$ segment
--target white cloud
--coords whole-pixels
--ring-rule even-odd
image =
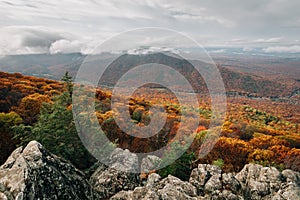
[[[65,53],[80,52],[85,53],[92,49],[95,45],[90,38],[90,40],[67,33],[60,30],[53,30],[45,27],[37,26],[39,27],[21,26],[11,26],[0,29],[0,55],[23,54],[30,54],[49,53],[53,54],[58,53]]]
[[[267,53],[300,53],[300,46],[296,45],[292,46],[279,46],[264,48],[263,51]]]
[[[22,54],[43,53],[47,53],[51,44],[56,41],[69,36],[69,34],[64,34],[61,32],[50,30],[44,27],[39,27],[17,26],[11,26],[0,29],[0,54],[6,55],[7,54]]]
[[[168,28],[187,33],[201,44],[208,46],[248,46],[259,45],[264,47],[269,46],[282,46],[297,45],[295,40],[299,38],[299,11],[300,1],[296,0],[285,1],[279,0],[248,1],[232,0],[214,0],[210,1],[204,0],[178,0],[174,1],[168,0],[124,0],[120,1],[114,0],[107,1],[103,0],[89,0],[85,1],[75,0],[54,0],[50,1],[22,0],[6,0],[0,2],[1,15],[0,26],[0,54],[40,53],[45,52],[55,52],[70,52],[78,50],[87,51],[93,47],[94,41],[104,40],[115,34],[132,29],[146,27],[159,27]],[[8,30],[11,25],[15,27],[16,31]],[[239,41],[231,40],[234,38],[244,38]],[[207,34],[210,38],[202,38]]]
[[[52,43],[49,49],[49,50],[51,54],[62,53],[67,53],[82,52],[82,48],[83,44],[82,44],[77,40],[72,41],[64,39],[56,41],[53,43]]]

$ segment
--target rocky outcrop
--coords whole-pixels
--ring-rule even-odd
[[[105,166],[100,164],[100,165],[97,169],[92,175],[90,179],[90,182],[93,188],[97,191],[101,198],[108,198],[122,190],[132,190],[136,187],[140,186],[140,182],[139,175],[134,173],[129,173],[138,170],[138,159],[136,154],[132,153],[127,150],[123,150],[117,147],[110,156],[109,161],[110,167]]]
[[[205,198],[220,199],[241,199],[241,196],[239,195],[241,188],[241,186],[239,182],[232,173],[223,173],[219,167],[212,165],[201,164],[197,168],[192,171],[189,181],[192,184],[197,188],[198,195]]]
[[[0,168],[0,199],[6,199],[10,200],[14,199],[18,200],[37,199],[55,199],[70,199],[74,200],[91,199],[97,199],[98,197],[86,179],[84,174],[69,163],[50,153],[42,147],[42,145],[35,141],[31,141],[24,149],[21,147],[15,150],[7,160]]]
[[[196,200],[197,195],[197,191],[195,186],[194,186],[188,182],[181,181],[181,180],[175,177],[170,175],[167,177],[161,180],[161,177],[157,174],[154,173],[149,176],[146,185],[143,187],[138,187],[131,191],[123,191],[117,194],[110,199],[114,200],[129,199],[135,200],[136,199],[142,200],[154,199],[152,200],[169,199],[177,199]]]
[[[146,185],[142,187],[138,187],[130,191],[121,191],[110,199],[117,200],[126,199],[130,200],[147,199],[187,199],[196,200],[207,199],[240,200],[245,199],[256,200],[277,200],[300,199],[300,174],[291,170],[284,170],[283,172],[279,172],[276,168],[270,167],[264,167],[260,165],[253,164],[249,164],[244,167],[242,171],[236,174],[230,173],[224,173],[216,166],[204,164],[200,164],[197,168],[192,171],[189,181],[185,182],[173,176],[169,176],[163,179],[157,174],[151,174],[148,178]]]
[[[21,147],[15,150],[7,160],[0,168],[0,200],[5,199],[11,200],[14,199],[18,200],[35,199],[62,199],[83,200],[108,198],[120,191],[125,190],[131,190],[140,185],[139,174],[129,173],[139,169],[139,164],[137,156],[127,150],[123,150],[118,148],[113,152],[109,158],[110,168],[100,163],[96,164],[92,174],[89,178],[82,172],[66,161],[50,153],[38,142],[32,141],[24,148]]]
[[[249,164],[244,167],[242,171],[241,171],[235,176],[240,182],[242,186],[242,192],[244,197],[248,199],[254,199],[252,200],[261,199],[300,199],[300,174],[291,170],[286,170],[279,172],[276,168],[272,167],[264,167],[260,165],[253,164]]]
[[[240,200],[244,199],[255,200],[292,200],[300,199],[300,173],[290,170],[286,170],[279,172],[276,168],[270,167],[265,167],[255,164],[247,164],[238,174],[228,173],[224,173],[217,166],[205,164],[200,164],[197,168],[192,171],[189,181],[183,181],[171,175],[165,178],[161,178],[157,173],[150,174],[146,182],[141,182],[138,175],[130,172],[138,169],[138,160],[137,156],[127,150],[117,149],[108,157],[111,167],[104,166],[98,162],[93,173],[88,181],[85,175],[68,162],[50,153],[45,149],[37,141],[32,141],[24,148],[21,147],[15,150],[7,160],[0,168],[0,200],[55,199],[89,200],[92,199],[106,199],[110,198],[114,200],[128,199],[129,200],[166,200],[170,199],[183,200],[204,200],[208,199],[215,200]],[[159,158],[150,156],[143,159],[141,165],[145,172],[152,170],[153,166],[159,162]],[[123,172],[116,169],[128,169]]]

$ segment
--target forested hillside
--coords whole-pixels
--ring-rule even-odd
[[[160,91],[152,89],[145,93],[137,91],[130,101],[128,108],[133,122],[138,126],[147,126],[153,114],[149,109],[152,105],[159,102],[167,112],[167,120],[162,130],[156,135],[149,138],[136,138],[126,134],[116,125],[111,108],[111,91],[98,88],[96,95],[96,115],[108,138],[118,147],[128,149],[132,152],[149,152],[157,149],[171,142],[178,128],[179,123],[184,123],[184,119],[181,119],[182,114],[198,113],[196,117],[200,117],[198,128],[193,131],[194,141],[185,154],[172,165],[160,171],[161,175],[173,174],[178,175],[183,179],[189,176],[189,171],[199,163],[213,163],[219,165],[225,172],[241,170],[246,163],[257,163],[267,166],[274,166],[281,170],[287,168],[300,171],[300,133],[299,120],[296,114],[292,120],[287,116],[282,115],[286,110],[276,113],[270,113],[265,111],[285,108],[282,103],[278,104],[257,100],[258,107],[255,106],[255,100],[248,101],[239,99],[229,99],[226,119],[223,125],[221,134],[211,152],[201,159],[196,158],[206,135],[211,133],[209,126],[211,115],[211,109],[208,101],[203,98],[198,109],[187,105],[179,106],[175,98],[166,96]],[[12,74],[0,72],[0,96],[1,100],[0,127],[1,140],[0,145],[0,162],[3,163],[7,157],[16,146],[23,145],[32,140],[37,140],[52,152],[65,158],[81,169],[87,169],[96,161],[84,148],[77,134],[73,120],[71,99],[72,87],[72,79],[67,73],[61,82],[28,76],[24,76],[18,73]],[[169,151],[162,159],[169,159],[167,155],[173,155]],[[185,145],[178,143],[178,149]],[[120,101],[119,106],[127,106]]]

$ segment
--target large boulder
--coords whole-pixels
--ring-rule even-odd
[[[108,160],[110,162],[108,163],[110,167],[116,169],[120,171],[132,173],[130,172],[138,172],[139,168],[138,156],[136,154],[132,153],[127,149],[124,150],[120,148],[116,148],[111,154]]]
[[[148,178],[146,185],[142,187],[138,187],[131,191],[122,191],[117,194],[110,199],[115,200],[151,200],[171,200],[176,199],[181,200],[197,200],[196,195],[197,197],[196,189],[193,185],[187,182],[182,181],[175,177],[170,175],[162,180],[158,174],[152,173]]]
[[[193,169],[190,176],[189,182],[194,185],[197,189],[198,194],[200,195],[204,194],[204,188],[206,184],[206,190],[216,190],[221,188],[220,183],[221,169],[218,167],[213,165],[201,164],[197,166],[199,167],[194,169]],[[208,180],[210,182],[207,184]]]
[[[133,171],[137,171],[138,167],[138,158],[136,154],[132,153],[127,150],[123,150],[117,147],[112,153],[108,159],[110,163],[110,168],[104,165],[100,165],[90,178],[90,182],[93,188],[100,194],[101,198],[108,198],[119,192],[123,190],[132,190],[136,187],[140,186],[139,174],[131,173]]]
[[[193,186],[193,185],[188,182],[183,181],[173,176],[169,175],[169,176],[165,178],[160,182],[157,193],[158,193],[162,200],[163,199],[196,199],[197,193],[196,187]]]
[[[264,167],[260,165],[256,164],[247,164],[236,176],[242,186],[243,196],[247,199],[255,200],[262,199],[283,199],[281,200],[288,199],[300,199],[300,189],[299,191],[300,185],[299,181],[300,176],[298,172],[295,172],[291,170],[284,170],[281,174],[276,168],[272,167]]]
[[[272,200],[281,200],[296,199],[300,199],[300,173],[288,169],[281,172],[285,181],[281,186],[276,195],[275,194]]]
[[[193,169],[190,176],[189,182],[197,188],[197,192],[198,196],[204,199],[230,199],[235,200],[242,199],[242,196],[240,194],[241,190],[241,186],[239,182],[232,173],[222,173],[221,169],[218,166],[206,164],[199,164],[197,168]]]
[[[154,155],[150,155],[146,156],[146,157],[142,159],[141,166],[141,172],[146,173],[150,173],[152,171],[157,169],[160,165],[162,161],[161,158],[158,157]]]
[[[31,141],[25,148],[21,147],[15,150],[7,160],[0,168],[0,199],[15,199],[19,200],[34,199],[46,199],[44,200],[66,199],[78,200],[87,199],[96,199],[97,197],[93,192],[92,188],[86,179],[84,174],[66,161],[50,153],[39,143],[35,141]]]

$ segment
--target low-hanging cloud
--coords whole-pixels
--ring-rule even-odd
[[[71,40],[61,39],[63,40],[58,40],[52,43],[49,49],[49,50],[51,54],[62,53],[67,53],[82,52],[82,50],[83,44],[77,40],[69,41]]]
[[[17,54],[27,54],[50,53],[63,53],[80,52],[83,45],[77,40],[75,36],[61,31],[52,30],[44,27],[34,27],[16,26],[0,29],[0,55]]]
[[[265,48],[262,50],[267,53],[300,53],[300,46],[298,45],[294,45],[292,46],[277,46]]]

